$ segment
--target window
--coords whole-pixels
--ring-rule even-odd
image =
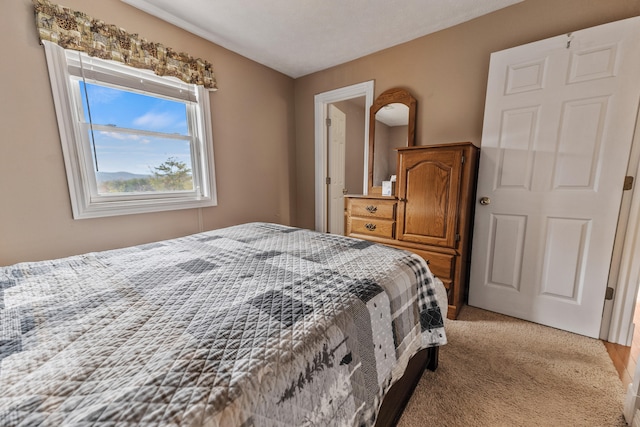
[[[64,49],[55,44],[44,41],[66,167],[74,219],[212,206],[216,205],[216,199],[208,92],[204,88],[111,61],[90,57],[84,53]]]

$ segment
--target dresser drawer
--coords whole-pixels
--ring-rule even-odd
[[[453,278],[454,274],[455,260],[456,256],[452,255],[410,248],[403,248],[419,255],[428,261],[429,268],[433,274],[444,282],[450,282]]]
[[[395,221],[391,220],[372,218],[357,218],[351,217],[351,229],[349,233],[387,238],[394,238]]]
[[[354,198],[350,199],[350,213],[352,217],[366,217],[386,219],[392,220],[395,219],[396,201],[394,200],[366,199],[361,199]]]

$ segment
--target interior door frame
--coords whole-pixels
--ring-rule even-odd
[[[634,177],[633,190],[623,192],[609,277],[608,286],[614,288],[614,300],[605,301],[600,338],[615,343],[627,346],[631,345],[634,332],[634,325],[633,321],[635,308],[640,286],[640,257],[633,255],[640,252],[640,131],[640,113],[636,121],[629,162],[626,175]]]
[[[327,196],[326,173],[328,164],[327,151],[327,129],[325,125],[327,117],[328,104],[365,96],[364,147],[364,159],[363,194],[366,194],[368,186],[368,151],[369,129],[369,110],[373,103],[374,89],[374,80],[344,87],[314,95],[315,162],[315,231],[327,232],[326,225]]]

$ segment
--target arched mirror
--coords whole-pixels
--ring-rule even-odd
[[[416,100],[406,89],[394,88],[383,92],[374,102],[370,109],[370,115],[368,183],[368,194],[373,195],[383,195],[382,186],[384,181],[390,181],[392,176],[396,174],[396,161],[397,153],[395,148],[415,145],[415,128]]]

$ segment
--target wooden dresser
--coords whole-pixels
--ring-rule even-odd
[[[345,197],[346,217],[346,235],[369,240],[412,251],[426,259],[433,274],[443,281],[448,291],[449,303],[447,318],[455,319],[466,298],[467,291],[476,178],[479,150],[472,143],[453,143],[424,146],[417,146],[398,149],[397,170],[397,183],[394,196],[367,196],[349,195]]]

